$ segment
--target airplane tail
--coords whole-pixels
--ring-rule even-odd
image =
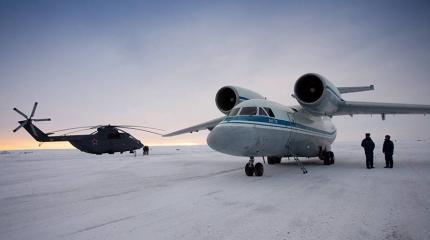
[[[19,130],[19,129],[23,127],[34,139],[40,142],[45,142],[50,140],[49,136],[41,130],[34,125],[33,122],[42,121],[48,121],[52,120],[48,118],[44,119],[33,119],[34,114],[38,103],[36,101],[30,116],[31,117],[29,117],[25,114],[16,108],[13,108],[14,112],[15,111],[26,119],[18,122],[20,125],[12,131],[15,132]]]

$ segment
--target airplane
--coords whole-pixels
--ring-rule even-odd
[[[241,87],[225,86],[218,90],[215,97],[216,106],[225,116],[220,117],[200,124],[163,135],[165,137],[175,136],[180,134],[196,132],[207,129],[211,131],[207,138],[207,143],[212,149],[229,155],[250,157],[245,166],[245,172],[247,176],[262,176],[264,172],[263,164],[259,162],[254,164],[255,157],[267,157],[267,164],[280,164],[282,157],[293,157],[304,173],[308,173],[298,157],[319,157],[326,166],[334,163],[335,156],[330,147],[336,138],[337,130],[331,120],[333,116],[363,114],[380,114],[384,121],[387,114],[430,114],[430,105],[391,103],[361,102],[344,100],[342,94],[374,90],[374,86],[346,87],[337,87],[323,76],[316,73],[307,73],[298,78],[295,83],[293,97],[299,102],[298,106],[285,106],[267,99],[258,93]]]
[[[128,129],[137,130],[159,135],[161,134],[144,129],[153,129],[162,131],[162,129],[153,128],[141,126],[119,125],[102,125],[70,128],[54,131],[47,133],[44,132],[34,125],[33,122],[50,121],[50,118],[40,119],[33,119],[38,103],[35,101],[30,117],[25,114],[16,108],[12,109],[25,118],[25,120],[19,121],[19,126],[12,131],[15,132],[23,127],[34,139],[42,143],[45,142],[50,142],[67,141],[79,150],[87,153],[100,155],[105,153],[114,154],[116,151],[121,153],[126,152],[135,153],[134,151],[145,146],[130,134],[121,129]],[[96,130],[90,134],[78,135],[68,135],[68,134],[88,130]],[[55,133],[61,132],[75,130],[67,134],[63,134],[58,136],[49,136]]]

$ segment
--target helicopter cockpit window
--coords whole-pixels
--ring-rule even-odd
[[[267,116],[267,114],[265,110],[263,108],[259,107],[259,114],[257,115],[263,116]]]
[[[272,110],[271,109],[271,108],[266,107],[263,109],[265,109],[269,116],[274,118],[275,116]]]
[[[234,108],[230,111],[229,116],[236,116],[240,108]]]
[[[257,113],[257,107],[243,107],[242,110],[241,110],[239,115],[256,115]]]
[[[114,131],[114,132],[108,134],[107,137],[109,139],[120,139],[121,137],[120,133],[118,131]]]

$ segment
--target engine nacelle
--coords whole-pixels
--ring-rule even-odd
[[[215,99],[216,104],[218,108],[222,113],[227,114],[229,113],[232,108],[241,102],[251,99],[264,99],[264,97],[257,93],[247,89],[239,87],[231,86],[226,86],[219,89],[217,93]]]
[[[309,73],[300,77],[296,82],[294,88],[294,93],[297,100],[301,106],[310,112],[318,114],[330,115],[336,112],[340,103],[343,101],[341,97],[338,89],[330,82],[322,76],[318,74],[313,73]]]

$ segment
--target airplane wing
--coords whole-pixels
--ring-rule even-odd
[[[178,135],[186,133],[190,133],[197,132],[200,130],[207,130],[205,129],[211,130],[222,121],[224,120],[226,116],[224,116],[217,118],[200,124],[190,127],[186,128],[176,131],[163,135],[163,137],[169,137]]]
[[[385,119],[385,114],[430,114],[430,105],[411,104],[391,103],[364,102],[347,101],[343,101],[339,106],[338,110],[334,115],[343,115],[366,114],[381,114],[382,118]]]

